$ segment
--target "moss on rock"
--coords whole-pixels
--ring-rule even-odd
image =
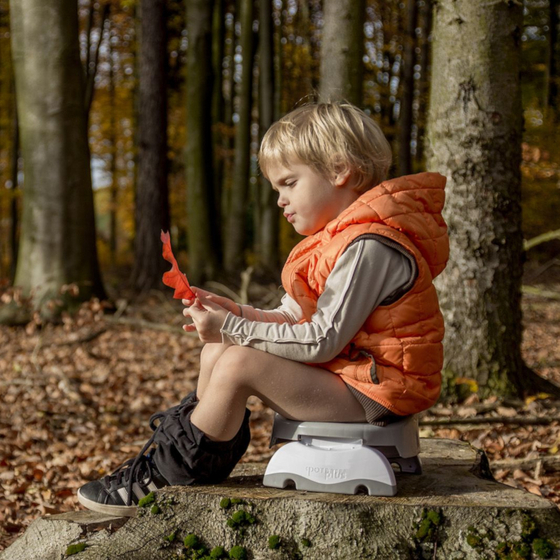
[[[535,554],[540,558],[546,559],[552,556],[556,548],[554,544],[547,539],[540,538],[536,538],[532,543],[532,548]]]
[[[154,492],[151,492],[139,500],[138,504],[139,505],[137,506],[142,508],[147,506],[155,501],[155,496]]]
[[[65,553],[67,557],[70,556],[74,555],[80,552],[84,551],[88,544],[84,543],[75,543],[77,544],[72,544],[68,546]]]
[[[185,547],[186,548],[193,549],[197,548],[200,543],[200,540],[198,536],[194,534],[188,534],[184,539],[183,543]]]
[[[437,529],[441,523],[442,519],[441,514],[434,510],[430,510],[424,509],[422,513],[421,519],[415,534],[415,540],[416,540],[422,543],[427,542],[432,542],[435,540]]]
[[[233,560],[246,560],[247,558],[247,552],[245,548],[241,546],[234,546],[229,552],[229,558]]]

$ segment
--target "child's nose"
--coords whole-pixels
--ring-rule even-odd
[[[281,194],[280,193],[277,203],[280,208],[287,206],[288,202],[286,198]]]

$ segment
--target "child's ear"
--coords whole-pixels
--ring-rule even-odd
[[[347,184],[351,176],[351,171],[350,167],[344,165],[340,165],[335,171],[334,178],[334,185],[338,187],[342,187]]]

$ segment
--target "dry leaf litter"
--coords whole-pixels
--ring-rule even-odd
[[[40,325],[35,322],[20,328],[0,327],[0,550],[6,548],[36,517],[78,509],[76,491],[83,483],[111,472],[126,459],[137,453],[150,434],[148,420],[153,413],[173,405],[195,388],[201,344],[195,336],[188,336],[180,328],[183,322],[180,304],[168,301],[159,293],[155,292],[142,300],[131,303],[121,300],[117,314],[107,315],[99,301],[88,302],[74,317],[65,316],[62,325]],[[542,496],[560,504],[560,425],[560,403],[542,395],[522,401],[479,400],[474,392],[462,405],[437,405],[422,416],[421,436],[460,439],[485,450],[498,481]],[[525,327],[523,353],[527,364],[548,379],[560,385],[560,302],[527,296],[523,303]],[[266,462],[273,452],[268,447],[272,413],[256,397],[250,401],[252,442],[242,462]],[[429,422],[457,419],[500,418],[500,423],[434,425]],[[555,420],[544,425],[505,423],[518,418]]]

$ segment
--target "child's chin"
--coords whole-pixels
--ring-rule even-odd
[[[305,228],[296,228],[298,227],[294,228],[297,233],[304,236],[309,236],[314,234],[318,232],[321,228],[317,229]]]

